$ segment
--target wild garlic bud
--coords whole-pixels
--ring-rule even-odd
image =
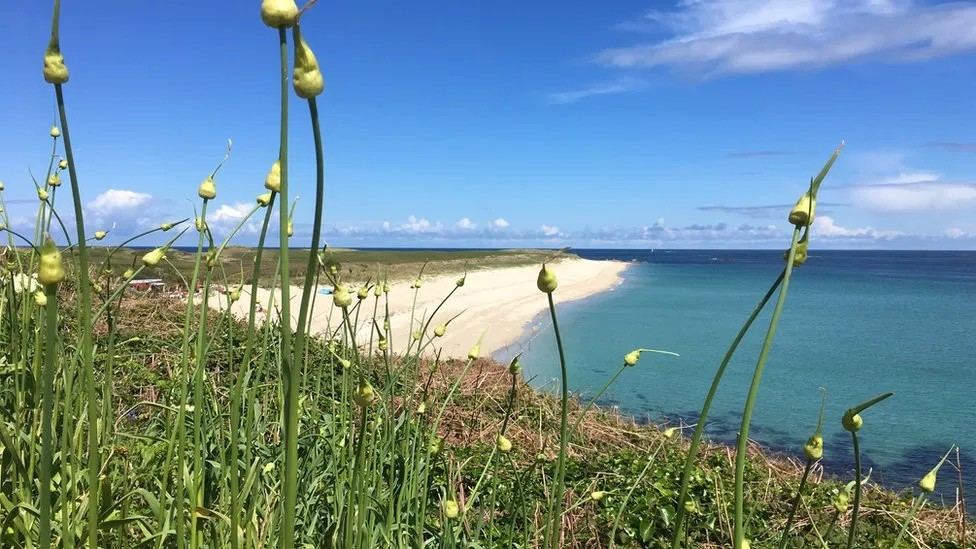
[[[418,414],[423,415],[426,411],[426,402],[422,402],[417,406],[417,410],[416,410]]]
[[[97,231],[93,235],[95,240],[100,241],[104,239],[107,236],[108,232],[106,231]]]
[[[276,29],[283,26],[286,27],[291,26],[296,20],[299,14],[299,10],[294,0],[263,0],[261,6],[261,17],[263,22],[268,26]]]
[[[373,289],[374,298],[375,297],[381,297],[383,293],[382,285],[378,284],[376,284]]]
[[[384,337],[380,337],[378,341],[378,349],[381,351],[386,351],[388,348],[388,340]]]
[[[418,341],[422,338],[422,332],[418,330],[419,331],[415,331],[412,335],[413,340]]]
[[[200,217],[196,217],[195,220],[195,226],[198,231],[201,232],[205,231],[207,228],[207,224],[204,220],[204,219]]]
[[[294,233],[293,221],[290,217],[287,222],[286,233],[288,237],[292,237]]]
[[[808,240],[804,240],[797,243],[796,249],[794,254],[793,267],[799,267],[805,263],[808,257]],[[784,261],[788,261],[789,257],[789,251],[787,250],[784,254]]]
[[[823,457],[823,439],[820,433],[816,433],[810,437],[804,446],[804,453],[809,461],[817,461]]]
[[[369,382],[364,380],[358,386],[353,395],[354,402],[359,406],[364,408],[374,403],[378,397],[377,396],[372,386]]]
[[[127,280],[133,278],[135,275],[135,271],[131,268],[129,268],[123,273],[122,278]]]
[[[859,431],[863,425],[863,420],[859,414],[853,409],[848,409],[842,418],[842,425],[845,430],[853,433]]]
[[[48,301],[47,295],[41,291],[36,291],[33,295],[34,301],[39,307],[43,307],[47,305]]]
[[[456,501],[449,499],[444,501],[443,508],[444,514],[446,518],[451,519],[455,519],[459,514],[459,507]]]
[[[311,99],[322,93],[324,89],[324,80],[317,59],[303,37],[299,36],[295,43],[294,56],[293,86],[297,95],[304,99]]]
[[[169,230],[174,227],[174,223],[169,222],[165,222],[160,225],[160,229],[164,232]]]
[[[415,280],[411,287],[411,288],[418,289],[422,286],[422,281],[419,277],[415,279]]]
[[[0,180],[0,191],[1,191],[5,189],[5,185]]]
[[[445,335],[447,327],[446,324],[442,324],[436,327],[435,326],[434,333],[435,337],[442,337]]]
[[[481,342],[480,340],[474,344],[470,349],[467,356],[470,360],[475,360],[479,358],[480,354],[480,346]]]
[[[51,129],[49,133],[51,137],[56,139],[56,138],[60,137],[61,133],[59,129],[55,124]]]
[[[274,462],[270,462],[266,464],[265,465],[262,469],[263,474],[268,475],[274,472],[276,468],[276,466]]]
[[[458,288],[463,287],[466,281],[466,275],[462,277],[458,279],[457,278],[456,285]]]
[[[846,490],[842,490],[837,493],[832,499],[831,503],[832,505],[838,513],[844,513],[848,508],[850,497]]]
[[[216,190],[215,183],[212,177],[208,176],[200,185],[198,188],[198,195],[205,200],[211,200],[215,198],[216,194]]]
[[[59,174],[56,172],[49,176],[48,181],[47,179],[47,184],[52,187],[57,187],[61,185],[61,180]]]
[[[59,162],[58,166],[60,170],[64,170],[68,168],[68,164],[67,160],[62,158]]]
[[[547,264],[543,264],[537,279],[537,288],[544,293],[550,294],[557,288],[558,282],[554,272],[549,268]]]
[[[333,301],[335,306],[341,308],[349,307],[352,303],[352,297],[347,289],[342,286],[337,286],[333,293]]]
[[[919,481],[919,486],[922,491],[926,493],[932,493],[935,489],[937,473],[952,451],[951,447],[948,452],[944,455],[937,465]]]
[[[511,451],[512,447],[512,443],[508,438],[503,435],[499,434],[496,440],[496,446],[499,451],[505,453]]]
[[[351,367],[351,363],[352,362],[347,359],[340,358],[339,361],[340,366],[344,369],[348,369]]]
[[[239,285],[232,290],[228,293],[231,303],[235,302],[239,300],[241,296],[242,286]]]
[[[640,358],[640,350],[635,350],[626,354],[624,358],[624,364],[631,367],[636,365]]]
[[[358,289],[357,294],[357,299],[359,300],[363,300],[367,298],[369,294],[368,289],[367,287],[363,286]]]
[[[49,192],[43,188],[37,188],[37,193],[39,200],[43,202],[48,200],[49,196]]]
[[[64,62],[64,58],[60,50],[58,41],[52,37],[44,54],[43,75],[45,82],[53,84],[63,84],[67,82],[69,78],[69,72]]]
[[[816,199],[811,195],[809,190],[800,197],[790,213],[788,219],[790,223],[799,227],[807,227],[811,225],[814,219],[816,204]]]
[[[45,288],[55,286],[65,279],[65,274],[61,254],[54,242],[49,236],[40,250],[37,281]]]
[[[606,496],[606,492],[604,491],[595,491],[591,492],[590,496],[593,501],[601,501]]]
[[[429,444],[428,448],[428,452],[433,455],[439,454],[443,448],[443,439],[439,437],[434,437]]]
[[[141,259],[143,264],[147,267],[154,267],[158,265],[161,260],[165,258],[165,248],[159,247],[145,254]]]
[[[257,196],[256,201],[261,207],[265,207],[269,205],[271,200],[272,195],[269,191],[268,193],[264,193]]]
[[[388,283],[384,283],[383,286],[383,293],[388,294],[390,291],[390,287]]]
[[[272,165],[266,178],[264,184],[265,188],[272,192],[281,192],[281,186],[280,161],[276,160]]]

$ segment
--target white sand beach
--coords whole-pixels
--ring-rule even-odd
[[[437,313],[430,325],[425,340],[432,334],[434,328],[460,313],[449,325],[444,336],[435,339],[435,348],[442,348],[441,357],[464,357],[483,332],[480,356],[487,356],[516,343],[534,316],[548,309],[547,298],[535,287],[539,266],[525,266],[487,269],[468,272],[465,285],[458,289]],[[376,321],[382,329],[385,303],[389,306],[392,351],[399,353],[404,351],[411,335],[421,328],[421,319],[429,317],[456,285],[457,275],[425,278],[414,302],[415,293],[410,282],[391,284],[389,293],[380,298]],[[622,281],[621,275],[627,266],[626,262],[589,260],[572,257],[563,259],[551,265],[559,281],[559,288],[552,294],[557,305],[612,289]],[[332,296],[316,292],[310,324],[312,336],[328,336],[340,326],[341,312],[333,304]],[[357,331],[360,344],[368,343],[373,320],[374,299],[372,290],[362,304]],[[250,289],[245,287],[240,300],[234,306],[235,314],[246,316]],[[301,288],[292,285],[291,292],[293,322],[297,322]],[[260,288],[257,298],[266,309],[272,293]],[[218,294],[211,298],[211,307],[226,307],[226,297]],[[280,302],[280,292],[275,291],[275,303]],[[415,317],[411,328],[411,310]],[[355,300],[356,288],[351,289]]]

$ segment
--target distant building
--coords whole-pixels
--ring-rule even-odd
[[[155,292],[162,291],[164,287],[164,283],[162,279],[156,278],[150,279],[134,279],[129,282],[129,287],[138,291],[150,291]]]

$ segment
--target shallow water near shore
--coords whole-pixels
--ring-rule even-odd
[[[976,252],[854,251],[813,251],[807,264],[796,270],[762,382],[749,437],[773,450],[802,456],[802,444],[815,428],[821,400],[820,386],[828,390],[824,429],[826,474],[852,479],[853,464],[850,437],[839,425],[844,409],[891,390],[895,396],[863,413],[865,427],[859,434],[865,468],[873,467],[873,479],[895,490],[916,483],[954,443],[960,447],[967,495],[974,498],[976,471]],[[624,274],[624,283],[612,290],[557,309],[567,354],[571,390],[590,396],[617,370],[624,354],[639,346],[678,352],[681,358],[646,353],[635,368],[626,370],[602,400],[641,419],[687,425],[694,422],[721,359],[740,326],[782,269],[782,251],[674,250],[573,250],[583,258],[637,261]],[[733,442],[740,423],[741,411],[773,306],[771,301],[733,358],[708,418],[706,433],[714,441]],[[496,357],[503,360],[521,350],[524,373],[538,387],[554,388],[560,372],[555,342],[547,314],[536,317],[521,341]],[[951,504],[958,484],[957,471],[948,465],[941,469],[937,491]]]

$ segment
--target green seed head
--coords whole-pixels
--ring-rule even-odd
[[[340,358],[339,361],[340,366],[344,369],[348,369],[351,367],[351,363],[348,359],[344,359]]]
[[[127,280],[133,278],[135,275],[135,271],[131,268],[130,268],[123,272],[122,277]]]
[[[548,294],[553,292],[558,287],[558,281],[553,271],[545,264],[543,264],[537,279],[537,286],[540,291]]]
[[[276,29],[283,26],[288,27],[294,24],[299,14],[299,10],[294,0],[263,0],[261,6],[261,17],[263,22],[268,26]]]
[[[1,191],[5,189],[5,185],[0,180],[0,191]]]
[[[388,341],[385,337],[381,337],[378,341],[378,347],[380,351],[386,351],[388,348]]]
[[[106,231],[96,231],[94,234],[94,238],[96,241],[100,241],[104,239],[107,236],[108,232]]]
[[[936,483],[937,471],[933,470],[928,473],[920,480],[918,484],[920,488],[923,492],[930,493],[934,491]]]
[[[698,507],[694,500],[687,500],[684,504],[684,508],[687,513],[693,513],[697,512]]]
[[[449,519],[456,519],[459,513],[459,508],[457,502],[451,499],[444,500],[443,509],[445,517]]]
[[[61,254],[52,239],[48,237],[40,251],[38,270],[38,281],[44,288],[55,286],[65,279],[65,274]]]
[[[457,278],[456,285],[458,287],[463,287],[465,283],[466,279],[466,275],[462,277],[458,279]]]
[[[145,254],[141,259],[143,264],[147,267],[154,267],[158,265],[161,260],[165,258],[165,248],[159,247]]]
[[[174,223],[169,222],[165,222],[160,225],[160,229],[164,232],[165,232],[171,229],[174,225]]]
[[[294,229],[293,222],[291,218],[289,218],[287,222],[286,233],[288,237],[292,237],[294,233]]]
[[[384,283],[383,285],[383,289],[382,290],[384,294],[388,294],[390,291],[390,287],[388,283]]]
[[[48,302],[48,299],[45,293],[41,291],[36,291],[33,295],[35,303],[39,306],[42,307],[46,306]]]
[[[364,408],[369,406],[375,402],[378,398],[371,384],[366,381],[362,381],[359,385],[354,393],[353,398],[354,402],[359,406]]]
[[[269,192],[257,195],[256,201],[261,207],[265,207],[269,205],[271,200],[272,194]]]
[[[823,438],[818,432],[810,437],[804,446],[804,452],[807,458],[811,461],[815,461],[821,459],[823,456]]]
[[[437,337],[442,337],[445,335],[447,327],[446,324],[442,324],[434,328],[434,335]]]
[[[64,170],[68,168],[68,164],[66,159],[61,159],[58,165],[59,169]]]
[[[848,507],[850,497],[847,491],[839,491],[832,499],[832,504],[836,511],[840,513],[845,513]]]
[[[49,192],[43,188],[37,188],[37,193],[39,200],[43,202],[48,200],[49,196]]]
[[[496,440],[496,446],[499,451],[505,453],[509,452],[512,448],[512,443],[506,436],[499,434]]]
[[[430,454],[435,455],[439,454],[443,449],[443,439],[439,437],[434,437],[431,441],[429,445],[428,450]]]
[[[514,376],[520,374],[521,370],[521,366],[517,355],[510,363],[509,368],[509,373]]]
[[[811,225],[814,219],[814,215],[816,206],[816,199],[811,196],[809,190],[800,197],[791,211],[788,218],[790,223],[799,227],[807,227]]]
[[[631,367],[636,365],[640,358],[640,350],[635,350],[625,355],[624,360],[624,364]]]
[[[842,418],[842,425],[845,430],[853,433],[859,431],[863,425],[863,420],[859,414],[852,409],[848,409]]]
[[[426,411],[426,402],[422,402],[418,405],[417,409],[417,413],[421,415],[423,415]]]
[[[315,56],[303,37],[299,37],[298,41],[295,43],[294,54],[293,86],[297,95],[305,99],[311,99],[322,93],[324,89],[324,79]]]
[[[216,194],[216,190],[215,183],[212,177],[207,177],[200,185],[198,188],[198,195],[205,200],[211,200],[215,198]]]
[[[265,475],[269,475],[269,474],[273,473],[276,467],[274,462],[269,462],[264,466],[262,470]]]
[[[200,232],[203,232],[207,227],[207,225],[205,221],[200,217],[196,217],[195,220],[195,225],[196,229]]]
[[[470,349],[467,356],[471,360],[475,360],[479,358],[480,354],[480,346],[481,342],[480,340],[474,344]]]
[[[805,241],[798,242],[794,256],[793,265],[794,267],[798,267],[804,264],[808,257],[808,240],[803,240]],[[789,251],[787,250],[784,254],[784,261],[787,261],[789,257]]]
[[[591,499],[595,501],[601,501],[606,496],[606,492],[602,491],[593,491],[590,495]]]
[[[369,293],[367,287],[364,286],[359,288],[357,292],[357,299],[362,300],[366,299],[367,298]]]
[[[60,137],[61,133],[58,127],[56,125],[51,127],[51,129],[49,133],[51,137],[56,139],[56,138]]]
[[[242,286],[238,286],[229,292],[229,298],[232,303],[238,301],[241,296]]]
[[[383,289],[382,285],[378,284],[377,283],[374,287],[373,291],[374,297],[381,297],[383,293]]]
[[[43,72],[43,76],[45,81],[52,84],[63,84],[67,82],[69,78],[69,72],[64,62],[64,58],[60,50],[57,40],[52,37],[52,39],[47,48],[44,55]]]
[[[341,308],[349,307],[352,303],[352,296],[346,288],[342,286],[338,286],[333,293],[333,301],[335,306]]]
[[[422,285],[422,281],[420,278],[416,278],[414,282],[411,287],[415,289],[419,289]]]
[[[281,192],[281,173],[280,161],[276,160],[272,165],[266,177],[264,185],[266,189],[272,192]]]
[[[47,181],[48,185],[52,187],[59,187],[61,184],[61,180],[59,175],[56,171],[55,173],[51,174]]]

